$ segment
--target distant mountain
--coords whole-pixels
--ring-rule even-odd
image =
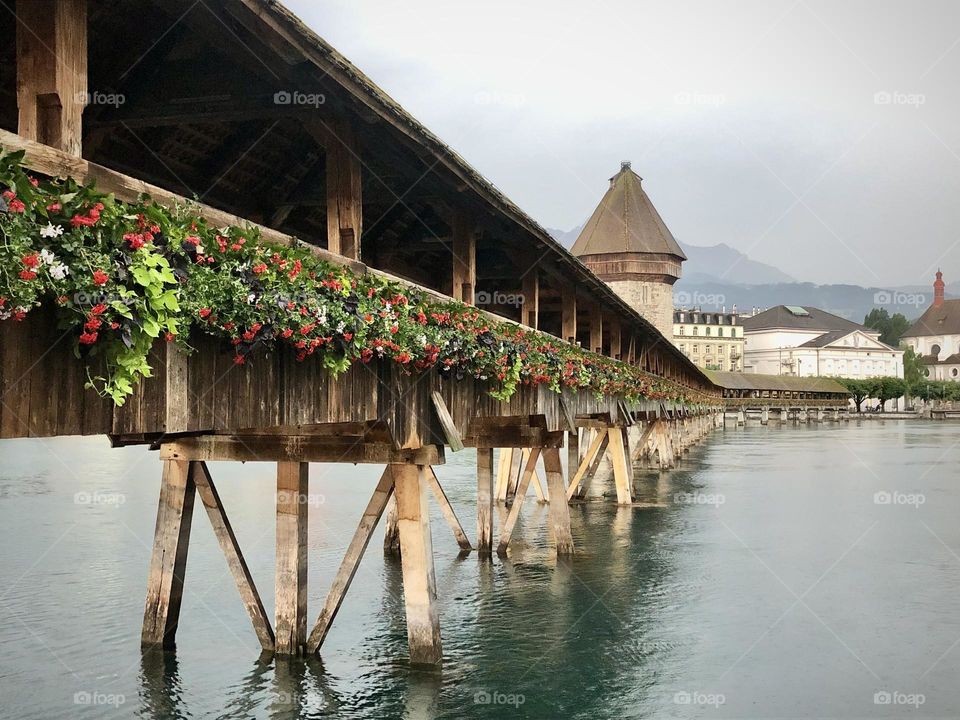
[[[782,304],[817,307],[858,323],[875,307],[885,308],[890,314],[901,313],[909,320],[918,318],[933,300],[932,289],[913,286],[882,288],[841,284],[821,285],[810,283],[777,283],[753,285],[720,282],[684,276],[674,285],[674,299],[677,306],[699,306],[706,310],[737,307],[737,312],[749,312],[754,306],[762,309]],[[954,294],[947,292],[948,298]]]
[[[701,306],[704,310],[731,309],[736,306],[738,312],[748,312],[755,307],[762,309],[782,304],[817,307],[859,323],[875,307],[886,308],[890,314],[901,313],[911,320],[916,319],[932,302],[932,286],[906,286],[883,288],[841,284],[823,285],[797,281],[776,267],[750,259],[747,255],[723,243],[711,246],[699,246],[680,243],[688,259],[683,265],[682,278],[674,285],[674,300],[677,307]],[[567,231],[548,229],[552,236],[567,249],[573,246],[583,225]],[[948,298],[960,293],[960,283],[947,287]]]
[[[723,243],[711,246],[698,246],[679,243],[688,259],[683,265],[683,276],[701,282],[711,281],[744,284],[762,284],[784,282],[795,282],[795,279],[773,266],[753,260],[743,253]],[[548,232],[565,248],[570,249],[581,232],[583,224],[567,231],[547,228]]]
[[[738,284],[763,284],[796,282],[794,278],[773,266],[750,259],[747,255],[723,243],[711,246],[698,246],[679,243],[688,259],[683,265],[683,277],[694,279],[699,281],[710,280]]]

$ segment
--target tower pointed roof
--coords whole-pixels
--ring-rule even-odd
[[[585,225],[571,250],[575,256],[596,255],[615,253],[642,253],[674,255],[681,260],[687,260],[684,253],[641,186],[641,178],[632,170],[629,162],[622,162],[620,171],[610,179],[610,186],[592,215]]]

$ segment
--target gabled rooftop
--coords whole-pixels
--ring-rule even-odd
[[[792,306],[779,305],[753,316],[744,318],[741,323],[746,332],[764,330],[777,329],[818,331],[824,333],[839,331],[851,332],[855,330],[860,330],[870,334],[876,334],[876,331],[818,308],[808,307],[801,308],[806,313],[798,313],[796,307]]]

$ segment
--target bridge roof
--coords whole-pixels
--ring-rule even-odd
[[[120,106],[90,105],[84,115],[84,158],[187,197],[199,196],[209,205],[311,243],[327,236],[326,199],[322,182],[323,156],[314,137],[338,118],[348,118],[364,151],[364,241],[376,246],[376,267],[437,291],[435,266],[451,261],[445,209],[467,207],[483,228],[477,249],[494,280],[517,267],[522,252],[536,258],[539,269],[565,286],[576,285],[628,328],[655,341],[660,333],[560,244],[548,232],[336,50],[276,0],[211,0],[198,9],[188,0],[131,0],[90,4],[89,40],[90,92],[122,82],[132,89]],[[689,377],[704,382],[701,370],[668,342],[657,345]],[[14,42],[0,50],[0,87],[14,87]],[[325,94],[324,104],[307,110],[289,106],[290,90]],[[16,103],[0,103],[0,128],[17,127]],[[12,38],[16,30],[12,14],[0,17],[0,30]],[[159,40],[131,30],[146,26],[168,29]],[[133,42],[118,47],[115,37],[143,37],[143,47]],[[277,108],[277,91],[288,94],[288,107]],[[382,257],[401,257],[395,264],[386,263]]]
[[[725,389],[748,390],[758,390],[762,391],[773,390],[795,392],[837,393],[849,394],[846,388],[834,379],[823,377],[801,377],[704,370],[704,372],[711,381],[718,386]]]

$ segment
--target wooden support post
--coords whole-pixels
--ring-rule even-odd
[[[513,458],[514,452],[513,448],[501,448],[499,455],[499,462],[497,474],[495,499],[497,502],[506,500],[510,480],[510,476],[513,465]]]
[[[493,524],[493,448],[477,448],[477,550],[480,557],[490,556],[492,552]]]
[[[558,555],[568,555],[574,553],[574,547],[571,530],[568,503],[561,501],[566,495],[566,488],[564,484],[559,448],[545,448],[542,452],[546,472],[549,496],[555,500],[549,503],[549,516],[555,539]]]
[[[405,602],[410,661],[413,665],[436,665],[441,662],[442,653],[431,535],[430,533],[426,475],[424,466],[408,465],[396,465],[393,470],[399,519],[404,597]]]
[[[522,305],[521,322],[529,327],[536,329],[538,325],[539,299],[539,270],[535,267],[531,267],[523,277],[522,282]]]
[[[579,467],[580,463],[579,429],[575,428],[567,431],[567,469],[569,485],[574,485],[573,479]]]
[[[529,453],[513,504],[503,528],[497,550],[498,555],[505,555],[525,497],[531,479],[534,475],[541,450],[537,448],[532,448]]]
[[[397,524],[398,518],[395,498],[391,497],[386,512],[383,547],[384,554],[396,556],[400,555],[400,546],[398,526]]]
[[[293,655],[302,653],[305,649],[307,625],[307,548],[309,473],[309,463],[277,462],[275,603],[276,652],[280,654]]]
[[[86,0],[18,0],[16,4],[16,49],[18,134],[28,139],[49,145],[77,157],[82,155],[82,114],[87,101],[88,86],[87,69],[87,31],[88,17]]]
[[[462,210],[456,210],[451,221],[452,237],[452,295],[455,299],[470,305],[475,304],[476,272],[476,236],[473,224],[468,214]]]
[[[437,478],[435,473],[431,466],[427,466],[426,473],[427,481],[439,505],[446,522],[452,531],[457,542],[461,550],[470,551],[472,547],[452,506]]]
[[[609,323],[610,329],[610,346],[609,353],[610,357],[618,360],[621,359],[622,351],[621,326],[620,322],[617,320],[613,320]]]
[[[239,547],[236,537],[205,462],[190,462],[190,472],[213,529],[263,650],[272,652],[276,646],[273,630],[251,574]]]
[[[163,473],[150,567],[141,639],[142,646],[161,646],[169,648],[174,646],[182,598],[184,579],[195,495],[195,485],[189,469],[189,461],[164,461]]]
[[[514,448],[512,452],[511,462],[506,492],[506,497],[497,499],[507,500],[512,499],[516,494],[518,485],[522,469],[524,455],[522,448]]]
[[[603,323],[602,308],[598,303],[591,306],[590,321],[590,346],[588,349],[602,355],[603,349]]]
[[[360,151],[353,130],[348,121],[342,120],[328,123],[308,123],[304,126],[324,145],[326,160],[327,245],[329,251],[354,260],[360,259],[362,227],[362,189]]]
[[[574,286],[564,286],[561,289],[561,298],[562,306],[561,310],[562,328],[561,334],[563,339],[573,344],[577,343],[577,301],[576,292]]]
[[[388,502],[393,496],[394,483],[392,466],[387,465],[369,501],[340,566],[322,609],[307,641],[307,651],[311,653],[317,652],[325,639],[354,577],[377,524]]]

